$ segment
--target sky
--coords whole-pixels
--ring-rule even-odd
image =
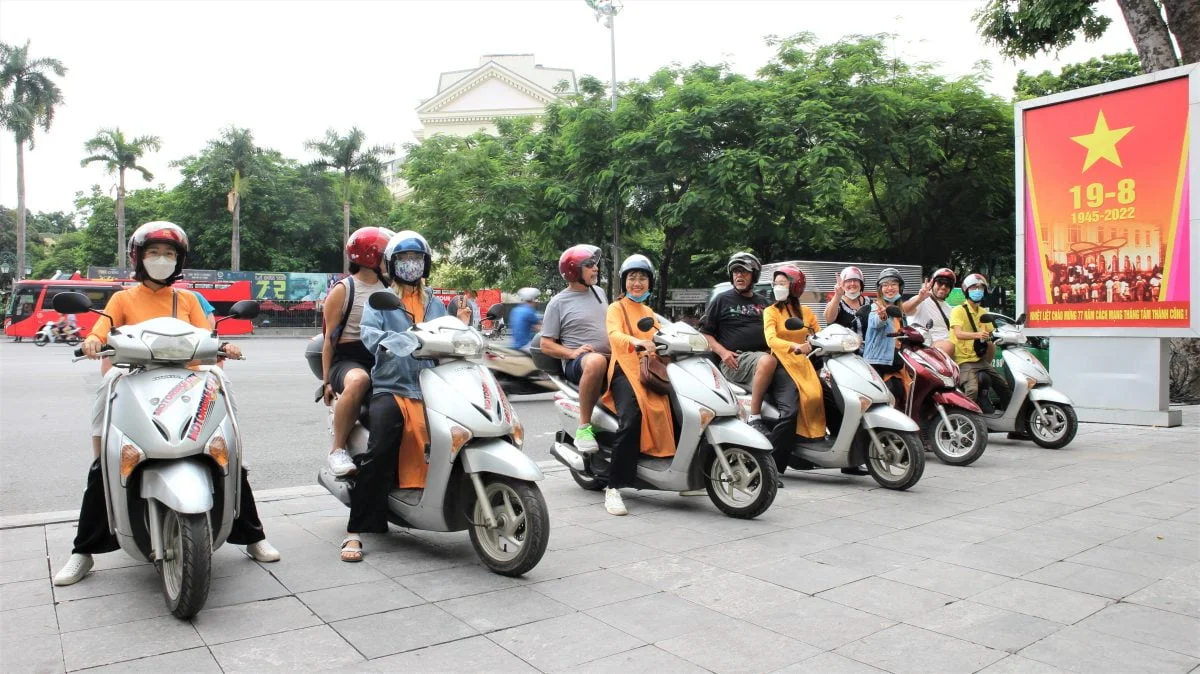
[[[69,70],[59,83],[65,96],[48,134],[39,132],[25,168],[28,207],[34,211],[72,210],[74,194],[96,185],[115,194],[116,177],[107,175],[99,163],[80,168],[84,143],[100,129],[118,126],[129,136],[157,135],[163,148],[142,158],[158,184],[175,185],[179,174],[168,163],[199,151],[230,124],[251,129],[258,144],[302,161],[313,158],[303,145],[332,127],[342,133],[357,125],[366,133],[368,144],[391,144],[399,151],[419,126],[414,107],[435,94],[439,72],[477,67],[481,54],[533,53],[540,64],[610,79],[609,33],[582,0],[139,0],[0,0],[0,41],[19,45],[30,39],[32,56],[58,58]],[[1115,0],[1102,0],[1101,9],[1115,21],[1099,42],[1073,44],[1058,55],[1012,64],[981,42],[970,16],[983,0],[626,0],[616,22],[617,79],[644,78],[663,65],[727,62],[738,72],[752,74],[772,57],[764,36],[812,32],[824,43],[851,34],[891,33],[893,52],[906,60],[934,62],[947,77],[967,74],[981,59],[992,62],[990,91],[1008,98],[1018,70],[1038,71],[1133,47]],[[16,207],[15,147],[9,134],[0,143],[0,205]],[[127,177],[127,190],[149,185],[135,174]]]

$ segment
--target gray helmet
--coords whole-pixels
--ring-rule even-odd
[[[889,267],[882,270],[879,274],[876,285],[877,289],[887,280],[893,280],[899,283],[901,293],[904,289],[904,281],[897,269]]]
[[[726,265],[727,273],[732,283],[733,269],[740,267],[748,270],[751,274],[753,278],[753,282],[757,282],[761,273],[762,265],[758,258],[753,253],[742,251],[732,255]]]
[[[649,259],[645,256],[640,254],[634,254],[626,258],[619,268],[619,277],[622,290],[624,289],[625,282],[627,274],[636,270],[642,271],[648,274],[649,278],[649,290],[653,292],[654,286],[655,274],[653,266]]]

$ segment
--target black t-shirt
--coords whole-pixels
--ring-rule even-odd
[[[742,295],[733,288],[718,295],[710,302],[700,323],[699,331],[713,336],[722,346],[732,351],[768,351],[764,331],[762,313],[769,304],[768,298],[756,292],[748,297]]]

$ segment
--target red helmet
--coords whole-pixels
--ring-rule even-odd
[[[582,282],[582,267],[593,264],[599,264],[601,257],[601,249],[595,246],[583,244],[579,244],[569,248],[562,253],[559,259],[558,268],[561,275],[567,282]]]
[[[940,268],[934,272],[930,278],[931,282],[935,282],[942,280],[951,287],[954,287],[957,283],[957,278],[954,272],[948,268]]]
[[[384,251],[392,234],[386,230],[378,227],[363,227],[354,231],[349,237],[345,250],[350,261],[369,269],[378,269],[383,258]]]
[[[806,286],[806,278],[804,273],[794,266],[789,265],[785,265],[775,269],[772,275],[772,279],[781,274],[786,276],[790,280],[789,289],[789,293],[792,298],[798,299],[804,291]]]
[[[130,263],[135,271],[135,278],[142,278],[145,274],[145,269],[142,261],[144,249],[149,245],[155,243],[166,243],[171,245],[177,250],[177,257],[175,271],[165,282],[170,284],[182,274],[189,250],[189,243],[188,238],[184,230],[174,223],[163,221],[152,221],[141,225],[133,233],[130,238],[128,248]]]

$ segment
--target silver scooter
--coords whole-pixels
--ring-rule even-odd
[[[103,425],[101,465],[110,528],[124,551],[136,559],[152,561],[160,575],[165,602],[173,615],[184,620],[193,616],[205,605],[211,583],[211,554],[224,543],[238,514],[242,468],[240,432],[222,376],[212,368],[195,371],[186,367],[191,361],[213,366],[223,356],[216,330],[200,329],[178,318],[161,317],[112,329],[101,355],[110,357],[113,367],[128,368],[128,372],[108,383]],[[53,297],[54,310],[64,314],[94,311],[88,296],[68,291]],[[250,319],[258,314],[258,302],[246,300],[234,304],[226,318]],[[76,361],[83,358],[81,350],[75,350]]]
[[[682,492],[705,488],[712,502],[729,517],[752,519],[766,511],[776,498],[778,478],[768,439],[737,418],[737,402],[728,382],[706,356],[711,351],[705,338],[686,323],[673,323],[659,317],[660,329],[653,338],[658,354],[670,358],[667,368],[672,388],[672,412],[680,428],[674,457],[658,458],[640,454],[636,471],[635,488]],[[570,469],[573,478],[583,489],[598,490],[607,486],[604,479],[614,435],[619,425],[616,413],[597,402],[591,421],[602,451],[588,455],[577,450],[573,444],[580,414],[578,390],[562,376],[561,361],[544,354],[538,347],[540,336],[534,336],[532,352],[535,362],[561,390],[554,399],[561,425],[550,453]],[[638,330],[649,331],[654,321],[646,316],[638,322]]]
[[[891,394],[879,374],[856,352],[863,342],[858,335],[841,325],[831,324],[808,338],[814,349],[808,357],[827,356],[819,374],[823,386],[831,392],[833,401],[842,416],[840,426],[829,429],[830,436],[820,441],[797,441],[788,460],[789,467],[801,470],[828,468],[854,469],[865,463],[871,476],[883,487],[899,490],[909,489],[920,480],[925,466],[924,449],[917,424],[908,416],[894,408]],[[778,420],[778,411],[770,401],[763,401],[762,416],[769,426]],[[748,414],[750,395],[739,388],[741,413]],[[804,328],[799,318],[790,318],[785,325],[790,331]],[[836,416],[827,410],[827,416]]]
[[[991,337],[1001,352],[1005,376],[1012,388],[1012,398],[1006,409],[982,416],[990,432],[1004,432],[1027,436],[1042,448],[1059,449],[1073,441],[1078,429],[1078,423],[1072,402],[1066,394],[1054,388],[1048,369],[1027,349],[1028,340],[1023,331],[1025,316],[1020,316],[1016,321],[999,313],[985,313],[980,320],[992,323],[995,327]],[[989,394],[981,387],[981,396]]]
[[[520,576],[536,566],[546,550],[549,534],[549,519],[546,503],[536,483],[544,477],[537,463],[521,451],[525,430],[498,383],[485,367],[469,360],[480,358],[485,344],[479,333],[451,315],[418,324],[402,334],[411,352],[391,350],[394,355],[437,360],[438,366],[421,370],[419,378],[430,442],[425,454],[429,467],[425,489],[393,489],[388,497],[389,520],[396,525],[420,530],[449,532],[467,530],[476,552],[489,569],[501,575]],[[318,482],[348,507],[353,476],[338,478],[325,465],[318,474]],[[361,413],[345,448],[352,458],[366,453],[368,436]],[[400,298],[390,292],[374,292],[367,301],[379,311],[401,310]],[[306,354],[315,374],[320,378],[320,351],[323,338],[311,339]],[[335,405],[328,409],[331,431]]]

